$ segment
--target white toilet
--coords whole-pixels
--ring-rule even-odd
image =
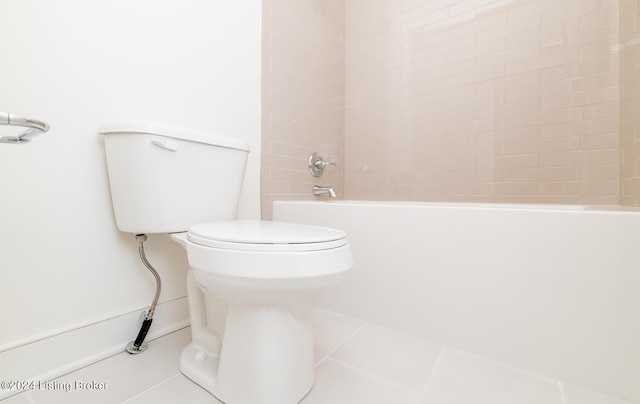
[[[304,398],[314,384],[314,362],[310,311],[331,288],[339,284],[354,262],[343,231],[328,228],[264,221],[236,221],[237,208],[249,149],[243,142],[229,137],[144,122],[128,123],[101,126],[99,133],[105,135],[105,148],[113,206],[119,230],[135,234],[166,233],[186,248],[190,269],[187,276],[188,297],[193,340],[180,357],[180,369],[184,374],[226,404],[295,404]]]

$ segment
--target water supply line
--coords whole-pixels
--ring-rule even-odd
[[[154,276],[157,284],[155,296],[153,301],[148,311],[142,313],[143,322],[135,340],[130,342],[126,347],[126,351],[131,354],[141,353],[147,349],[148,345],[144,340],[148,332],[152,322],[156,306],[158,302],[161,291],[161,280],[158,273],[149,262],[145,256],[143,243],[147,240],[147,234],[136,234],[136,240],[138,243],[138,249],[140,258],[144,265]]]

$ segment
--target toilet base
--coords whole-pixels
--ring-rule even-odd
[[[180,360],[180,369],[182,373],[208,391],[225,404],[295,404],[301,401],[311,389],[315,380],[311,323],[309,319],[295,318],[285,307],[272,307],[261,305],[246,305],[229,304],[220,356],[211,355],[212,351],[193,342],[183,350]]]

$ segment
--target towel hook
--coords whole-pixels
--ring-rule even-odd
[[[37,135],[47,132],[50,128],[48,124],[34,119],[24,117],[14,114],[0,111],[0,125],[17,126],[28,128],[17,135],[9,136],[0,136],[0,143],[4,143],[21,144],[28,143]]]

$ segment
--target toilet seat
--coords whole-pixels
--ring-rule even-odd
[[[280,222],[243,220],[239,221],[213,222],[197,224],[190,227],[187,233],[187,240],[199,245],[218,249],[263,252],[307,252],[327,250],[341,247],[347,244],[345,233],[340,230],[323,227]]]
[[[336,229],[288,223],[263,221],[227,221],[204,223],[193,225],[184,237],[189,264],[203,284],[209,284],[202,278],[210,276],[224,276],[239,279],[262,281],[270,279],[297,281],[329,276],[342,276],[345,271],[352,266],[352,259],[349,245],[344,232]]]

